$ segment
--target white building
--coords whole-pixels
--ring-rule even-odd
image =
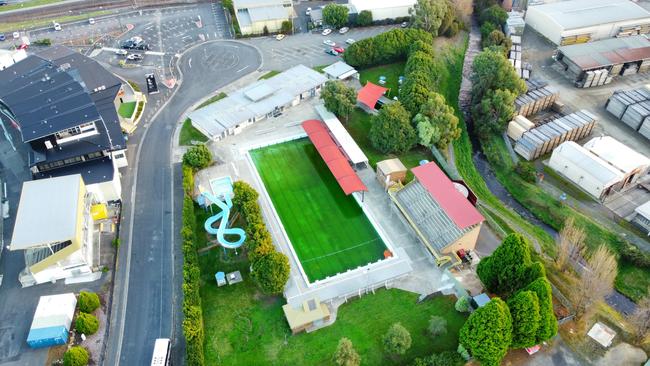
[[[238,134],[246,127],[262,119],[278,116],[287,108],[298,105],[302,100],[319,96],[322,85],[328,80],[324,75],[303,65],[297,65],[268,79],[260,80],[216,102],[195,111],[189,114],[192,126],[212,140],[218,140],[227,136]]]
[[[623,36],[650,33],[650,13],[646,10],[633,2],[628,0],[569,0],[539,5],[529,6],[527,11],[525,20],[528,25],[557,45],[565,45],[588,42],[594,40],[609,38],[619,35]]]
[[[0,49],[0,70],[3,70],[8,67],[26,58],[27,56],[25,49],[15,50],[8,50]]]
[[[334,79],[343,80],[347,79],[351,77],[358,79],[359,75],[358,71],[353,67],[342,61],[338,61],[324,68],[323,71],[328,79]]]
[[[610,136],[603,136],[594,138],[582,146],[586,149],[620,171],[625,176],[621,184],[621,188],[626,187],[647,175],[650,168],[650,159],[627,146]]]
[[[64,279],[86,280],[93,279],[93,269],[97,264],[92,263],[96,250],[93,236],[94,222],[91,215],[92,193],[88,192],[80,174],[24,182],[17,212],[12,238],[8,250],[24,250],[26,267],[18,277],[23,287]]]
[[[349,0],[349,4],[353,5],[356,9],[358,14],[359,13],[365,10],[371,11],[373,20],[381,20],[390,18],[409,17],[409,11],[417,2],[417,0]]]
[[[642,205],[638,206],[635,210],[634,215],[631,222],[635,224],[639,227],[647,232],[650,237],[650,200]]]
[[[295,16],[292,4],[292,0],[233,0],[233,4],[240,30],[243,35],[260,34],[264,34],[264,28],[271,33],[279,32],[284,21],[290,20]]]

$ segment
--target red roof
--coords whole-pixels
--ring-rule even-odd
[[[384,94],[388,89],[374,84],[368,81],[363,88],[359,90],[357,97],[357,101],[362,103],[370,108],[374,109],[377,102]]]
[[[313,144],[347,196],[356,191],[369,191],[363,183],[354,171],[343,154],[327,131],[327,127],[320,120],[307,120],[301,124]]]
[[[478,211],[455,187],[453,183],[445,174],[434,162],[431,162],[411,169],[417,179],[425,188],[431,196],[441,207],[445,212],[460,229],[464,229],[484,221],[483,217]]]

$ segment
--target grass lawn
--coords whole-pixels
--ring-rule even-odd
[[[312,143],[305,138],[251,151],[251,156],[255,164],[305,272],[311,282],[381,259],[386,248],[383,242],[353,197],[345,195]]]
[[[322,65],[314,66],[313,69],[318,72],[320,73],[324,73],[323,69],[331,65],[329,64],[325,65]]]
[[[77,21],[112,13],[108,10],[101,10],[79,15],[73,15],[54,17],[32,20],[28,20],[17,22],[6,22],[0,23],[0,32],[7,32],[16,30],[52,26],[52,20],[62,24],[63,29],[65,32],[66,27],[65,23]],[[3,6],[2,9],[6,11],[8,6]]]
[[[213,103],[217,101],[226,97],[227,95],[226,93],[222,92],[220,92],[199,105],[199,106],[194,109],[197,110]]]
[[[259,77],[258,80],[268,79],[280,73],[280,71],[276,70],[272,70]]]
[[[207,142],[209,139],[198,130],[192,126],[191,121],[188,117],[184,122],[181,129],[179,137],[179,145],[190,146],[192,145],[192,141]]]
[[[405,62],[397,62],[395,63],[378,66],[365,69],[359,71],[360,75],[360,81],[362,85],[366,85],[367,80],[379,86],[379,76],[386,76],[386,84],[381,86],[391,89],[387,93],[390,98],[391,97],[398,95],[398,90],[399,86],[398,82],[399,76],[403,76],[403,73]]]
[[[350,338],[361,357],[363,365],[397,365],[408,364],[415,358],[438,352],[456,350],[459,331],[466,319],[464,315],[455,311],[453,298],[437,297],[417,304],[418,295],[396,289],[378,291],[374,294],[350,301],[339,308],[336,323],[313,333],[292,336],[281,307],[285,303],[281,297],[268,297],[261,294],[249,277],[248,264],[241,252],[239,257],[224,257],[222,249],[214,249],[200,257],[202,283],[201,292],[205,330],[205,355],[206,365],[246,366],[255,365],[332,365],[331,358],[341,337]],[[410,332],[413,340],[412,346],[402,358],[394,361],[384,355],[380,339],[392,323],[400,321]],[[214,280],[214,272],[240,270],[245,281],[232,286],[217,287]],[[449,324],[447,334],[433,338],[425,333],[431,315],[444,316]]]
[[[619,264],[618,274],[615,281],[615,287],[617,290],[636,302],[640,301],[644,297],[648,295],[648,289],[650,286],[650,269],[637,267],[622,260]]]
[[[64,0],[28,0],[30,1],[25,1],[18,3],[11,4],[0,6],[0,12],[19,9],[23,9],[32,7],[45,5],[52,4],[63,1]]]
[[[124,118],[129,118],[134,115],[133,114],[135,110],[136,104],[136,102],[129,102],[125,103],[122,103],[119,108],[118,113]]]
[[[427,149],[419,145],[408,152],[400,155],[390,154],[385,154],[375,149],[370,142],[369,135],[371,124],[370,120],[371,116],[358,108],[356,108],[350,115],[349,121],[344,125],[352,137],[367,156],[372,167],[375,168],[377,162],[390,158],[399,157],[403,164],[410,169],[419,165],[419,161],[424,160],[433,161],[433,154]],[[413,180],[413,175],[409,169],[407,175],[407,181]]]

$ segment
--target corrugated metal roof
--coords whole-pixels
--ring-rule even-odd
[[[582,146],[625,174],[628,174],[637,169],[644,169],[650,166],[650,159],[634,150],[610,136],[603,136],[594,138]]]
[[[80,192],[83,188],[83,182],[80,174],[24,182],[18,207],[10,248],[12,250],[21,250],[69,240],[75,238],[78,220],[77,213],[80,204],[79,200]]]
[[[330,75],[335,78],[344,78],[348,76],[352,75],[357,72],[356,69],[346,63],[341,61],[337,61],[337,62],[330,65],[324,68],[323,70],[326,74]]]
[[[324,123],[318,120],[307,120],[302,123],[303,128],[323,159],[330,170],[345,193],[347,195],[360,191],[369,191],[349,164],[348,161],[330,136]]]
[[[547,4],[530,6],[527,12],[537,12],[545,14],[550,20],[561,26],[564,30],[568,30],[600,25],[628,20],[650,21],[650,12],[631,1],[627,0],[570,0],[568,1],[559,1]]]
[[[580,44],[559,47],[558,51],[584,70],[628,62],[650,59],[650,41],[641,35],[627,37],[607,39]]]
[[[274,6],[258,7],[252,8],[248,8],[248,13],[250,18],[252,22],[262,22],[272,20],[281,20],[290,19],[287,10],[281,5],[276,5]]]
[[[620,171],[586,149],[572,141],[566,141],[553,150],[550,165],[554,161],[567,161],[571,163],[572,172],[577,174],[576,169],[580,169],[580,176],[584,178],[589,178],[596,182],[599,187],[604,188],[608,187],[622,180],[624,177]]]
[[[635,208],[635,211],[636,213],[641,215],[650,220],[650,201],[647,202]]]

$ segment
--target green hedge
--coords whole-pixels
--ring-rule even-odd
[[[344,60],[349,64],[356,67],[365,67],[382,64],[390,63],[406,58],[410,46],[417,41],[422,41],[427,44],[432,44],[433,40],[432,35],[420,29],[404,29],[398,28],[378,35],[374,37],[361,40],[356,42],[348,47],[343,55]]]

